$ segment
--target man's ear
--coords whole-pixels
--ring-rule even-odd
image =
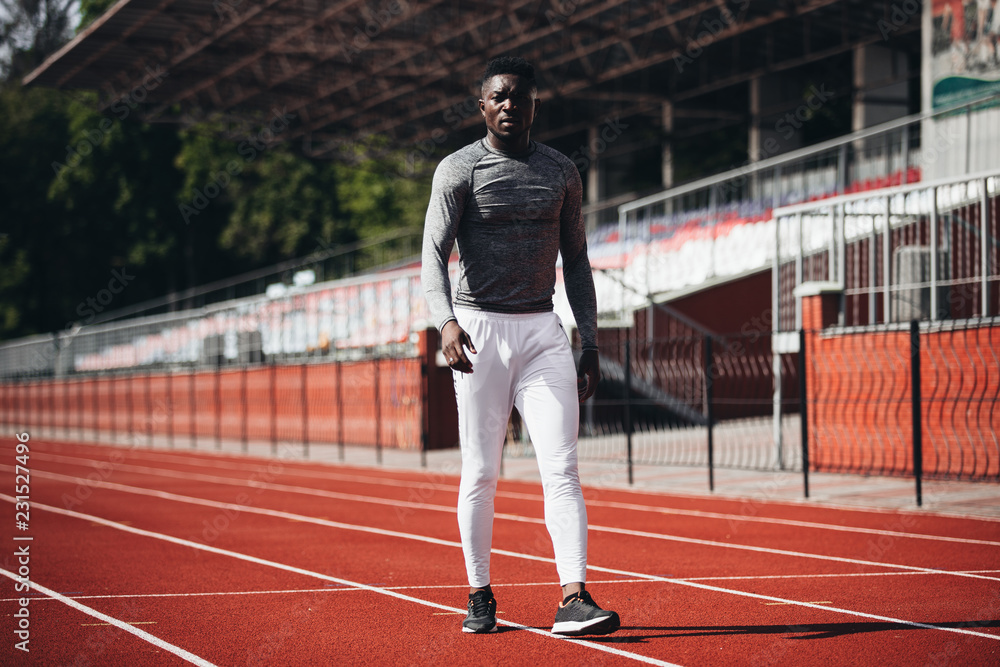
[[[478,102],[480,112],[484,119],[485,119],[486,116],[485,111],[485,103],[483,99],[479,99]]]
[[[534,101],[534,112],[532,120],[534,121],[537,118],[542,102],[541,98],[536,97]]]

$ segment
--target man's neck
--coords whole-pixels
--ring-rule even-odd
[[[530,146],[530,139],[527,133],[518,137],[515,142],[506,142],[496,135],[492,133],[487,133],[487,141],[492,148],[505,153],[516,154],[527,152]]]

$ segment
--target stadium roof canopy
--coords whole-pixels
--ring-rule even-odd
[[[146,120],[188,122],[221,113],[236,119],[265,118],[276,112],[296,116],[280,139],[300,141],[307,155],[334,157],[360,137],[382,133],[400,146],[468,140],[481,133],[477,83],[486,59],[501,54],[520,54],[537,64],[541,94],[548,106],[533,135],[545,141],[584,131],[610,117],[643,114],[658,120],[665,102],[672,102],[673,131],[689,133],[747,118],[747,96],[734,88],[753,77],[826,62],[861,45],[909,38],[919,53],[919,11],[912,17],[885,0],[504,0],[339,0],[122,0],[24,79],[25,83],[65,89],[96,89],[106,110],[122,100],[137,104]]]

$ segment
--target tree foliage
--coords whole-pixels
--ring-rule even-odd
[[[0,77],[6,80],[19,78],[41,64],[45,58],[62,46],[70,35],[72,24],[72,10],[77,0],[0,0]]]
[[[80,21],[77,30],[78,32],[88,26],[118,1],[116,0],[80,0]]]
[[[404,176],[402,155],[382,144],[371,158],[367,149],[351,164],[310,159],[263,132],[251,122],[237,129],[217,121],[187,127],[141,122],[135,109],[122,106],[119,113],[99,109],[96,95],[20,86],[20,77],[68,38],[68,32],[53,13],[67,2],[0,0],[4,5],[17,4],[35,23],[21,21],[21,36],[0,87],[0,207],[0,340],[59,330],[74,322],[88,323],[98,314],[320,250],[373,237],[404,227],[420,227],[429,192],[429,177]],[[112,4],[111,0],[83,0],[80,25],[93,21]],[[94,305],[94,300],[118,275],[113,301]]]

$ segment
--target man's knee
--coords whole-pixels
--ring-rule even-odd
[[[495,491],[499,476],[499,466],[487,464],[482,465],[467,465],[463,466],[461,475],[463,485],[467,490],[471,494],[479,495],[488,492],[491,496]]]

